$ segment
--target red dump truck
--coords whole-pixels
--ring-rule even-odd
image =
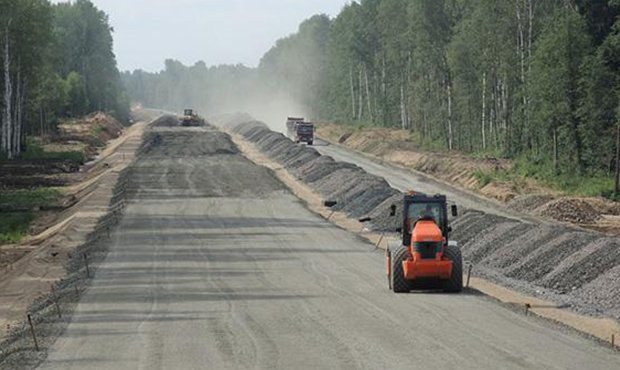
[[[304,118],[288,117],[287,122],[287,135],[289,138],[297,143],[306,143],[309,145],[313,145],[314,139],[314,127],[313,123],[309,122],[305,122]]]

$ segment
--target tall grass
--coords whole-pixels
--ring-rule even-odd
[[[30,224],[35,219],[33,212],[22,212],[20,213],[0,213],[0,243],[18,243],[28,231]]]

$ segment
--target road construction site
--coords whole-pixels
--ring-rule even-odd
[[[139,157],[127,172],[126,206],[124,215],[105,243],[106,257],[92,267],[94,278],[74,308],[71,319],[55,323],[62,329],[48,332],[59,339],[45,342],[43,352],[24,347],[3,359],[2,368],[26,368],[34,366],[48,353],[42,369],[124,368],[412,368],[463,368],[490,369],[503,368],[616,369],[620,361],[617,351],[565,328],[498,304],[494,300],[469,289],[460,294],[419,292],[397,295],[387,290],[383,253],[358,235],[336,226],[312,211],[279,180],[275,173],[246,159],[229,135],[211,127],[178,127],[175,119],[158,119],[145,134]],[[227,126],[260,148],[269,148],[288,160],[284,166],[327,198],[339,199],[338,210],[359,218],[367,214],[376,216],[372,229],[390,229],[393,221],[379,211],[400,196],[395,188],[379,195],[388,182],[351,165],[333,161],[312,150],[274,140],[266,145],[248,132],[257,133],[257,123]],[[454,222],[456,234],[468,235],[464,223],[476,224],[476,212],[468,211]],[[321,170],[308,164],[312,160],[322,163]]]
[[[585,314],[620,318],[620,287],[617,283],[620,269],[620,238],[531,217],[501,206],[500,204],[423,175],[377,161],[370,157],[332,145],[318,145],[314,148],[292,145],[289,140],[258,122],[240,123],[238,118],[229,125],[236,132],[255,144],[260,150],[293,173],[325,198],[339,200],[337,209],[354,218],[369,216],[373,218],[370,229],[382,231],[393,231],[399,226],[400,219],[387,217],[390,204],[399,204],[401,193],[410,189],[431,194],[439,193],[446,194],[451,201],[459,204],[464,212],[461,217],[453,220],[453,238],[460,243],[466,261],[473,266],[474,274],[535,297],[551,300],[559,306]]]

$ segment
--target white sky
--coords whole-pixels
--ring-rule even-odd
[[[173,58],[190,65],[202,59],[208,65],[241,63],[252,67],[257,65],[261,57],[278,39],[295,32],[302,21],[315,14],[324,13],[334,17],[349,0],[90,0],[109,15],[111,24],[114,28],[115,53],[121,70],[143,69],[149,71],[156,71],[164,68],[164,59]],[[62,0],[52,0],[57,3]]]

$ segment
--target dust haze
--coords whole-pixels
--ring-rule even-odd
[[[288,94],[281,92],[276,92],[265,89],[264,91],[258,91],[251,95],[247,96],[236,96],[232,94],[219,104],[215,106],[203,105],[202,110],[207,118],[212,118],[216,124],[219,117],[226,116],[233,114],[246,114],[259,121],[266,123],[272,130],[285,133],[286,127],[286,120],[288,116],[305,117],[307,121],[312,119],[308,109],[298,102]]]
[[[292,97],[282,94],[266,95],[263,101],[256,100],[248,102],[242,110],[254,118],[267,124],[272,130],[280,132],[285,132],[286,126],[286,121],[287,117],[305,117],[308,121],[312,118],[303,106],[290,98]]]
[[[185,108],[198,109],[200,114],[208,118],[224,114],[245,113],[268,124],[273,130],[284,131],[287,116],[300,116],[313,121],[321,111],[319,105],[319,96],[324,96],[327,67],[325,44],[330,27],[330,19],[325,15],[319,15],[311,18],[301,24],[297,33],[277,41],[274,47],[267,51],[256,68],[250,68],[241,64],[231,65],[208,66],[202,61],[189,67],[174,59],[165,60],[165,69],[155,74],[139,70],[123,73],[123,82],[131,99],[148,107],[164,109],[180,112]]]

